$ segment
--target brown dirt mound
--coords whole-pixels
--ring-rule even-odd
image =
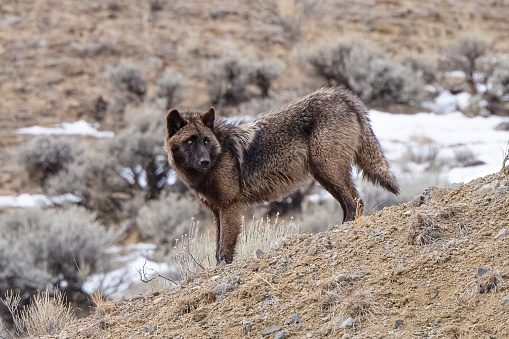
[[[274,338],[282,331],[287,338],[341,337],[345,333],[359,338],[406,337],[476,337],[509,338],[509,303],[503,303],[503,297],[509,294],[509,236],[494,239],[501,229],[509,227],[509,173],[499,173],[480,178],[463,185],[456,185],[446,188],[429,188],[411,202],[386,209],[362,219],[362,228],[358,230],[353,222],[318,234],[303,234],[285,241],[277,249],[258,258],[215,269],[198,275],[194,280],[181,286],[110,303],[104,313],[81,320],[61,334],[65,337],[120,337],[221,338],[259,337],[268,332],[265,338]]]

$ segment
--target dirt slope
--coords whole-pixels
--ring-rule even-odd
[[[342,337],[345,333],[358,338],[431,337],[509,338],[509,303],[502,300],[509,292],[509,236],[494,239],[501,229],[509,229],[509,173],[500,173],[477,179],[467,184],[444,188],[429,189],[409,203],[385,209],[371,216],[362,218],[362,226],[358,231],[354,222],[317,234],[305,234],[287,240],[272,252],[246,262],[241,262],[200,274],[194,280],[179,287],[108,303],[105,312],[79,321],[71,328],[65,330],[59,337],[96,338],[158,337],[173,338],[222,338],[261,337],[263,333],[276,329],[266,338],[283,337],[281,331],[288,338]]]

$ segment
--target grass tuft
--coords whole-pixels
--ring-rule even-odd
[[[69,327],[76,319],[74,313],[69,304],[66,304],[66,299],[64,294],[58,288],[51,292],[48,287],[45,291],[37,293],[30,305],[20,308],[20,304],[21,298],[19,294],[7,293],[5,297],[2,301],[7,307],[13,318],[17,335],[21,335],[36,336],[53,335],[57,334],[61,329]]]

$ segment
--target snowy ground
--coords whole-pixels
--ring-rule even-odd
[[[98,131],[99,124],[90,124],[83,120],[78,121],[69,123],[65,122],[61,124],[58,124],[51,128],[36,126],[18,129],[15,133],[19,134],[42,135],[73,135],[90,136],[98,138],[110,138],[114,136],[114,133],[110,131]]]
[[[133,295],[138,294],[131,289],[136,287],[135,283],[140,283],[140,272],[145,273],[143,278],[148,280],[157,278],[158,275],[165,276],[169,274],[176,274],[174,269],[165,263],[157,263],[150,261],[156,248],[156,244],[140,243],[135,244],[131,244],[123,248],[115,246],[110,248],[110,254],[115,254],[115,263],[120,267],[105,274],[95,274],[87,277],[85,282],[82,287],[83,292],[91,294],[99,290],[104,294],[112,298],[118,298],[129,294]],[[163,282],[168,285],[168,281],[160,278]]]
[[[423,113],[412,115],[391,114],[372,110],[370,114],[374,131],[380,142],[389,161],[395,163],[410,148],[428,147],[425,145],[432,145],[438,152],[437,158],[446,160],[454,158],[456,151],[470,149],[476,159],[482,161],[484,165],[450,168],[444,169],[444,175],[449,183],[467,182],[476,178],[499,171],[502,164],[502,152],[508,147],[509,131],[498,131],[494,129],[499,123],[509,121],[509,118],[493,116],[486,118],[481,117],[469,118],[458,112],[443,115],[432,113]],[[393,166],[395,171],[399,171],[397,166]],[[413,167],[418,170],[417,166]]]

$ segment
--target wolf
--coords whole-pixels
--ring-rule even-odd
[[[339,202],[343,211],[343,222],[355,219],[356,201],[359,196],[351,176],[352,165],[356,165],[370,181],[397,195],[399,194],[399,187],[371,127],[366,107],[354,94],[343,88],[322,88],[299,100],[274,111],[268,112],[252,122],[232,122],[215,117],[215,111],[212,107],[205,113],[189,112],[181,114],[177,109],[170,110],[166,117],[167,133],[164,144],[170,164],[180,178],[197,193],[198,198],[212,211],[216,230],[216,261],[230,263],[233,259],[238,235],[241,227],[241,211],[244,206],[257,203],[278,200],[296,191],[309,177],[313,178]]]

